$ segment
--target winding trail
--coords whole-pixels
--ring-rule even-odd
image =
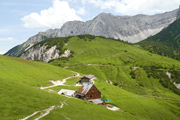
[[[65,101],[62,102],[61,100],[60,103],[61,101],[61,106],[51,106],[47,109],[41,111],[37,111],[30,115],[22,119],[18,119],[21,120],[25,120],[29,119],[29,118],[34,116],[35,115],[40,112],[42,114],[40,116],[34,119],[34,120],[38,120],[49,114],[53,109],[58,108],[63,108],[64,104],[67,105],[69,104],[65,103],[66,99]],[[63,116],[67,119],[71,119],[69,118],[65,116]],[[67,98],[67,100],[68,100],[68,99]],[[44,114],[44,112],[45,112],[45,113]]]
[[[37,111],[32,114],[22,119],[18,119],[21,120],[26,120],[40,112],[41,111]]]
[[[68,97],[68,99],[62,102],[63,101],[59,101],[61,102],[61,106],[51,106],[47,109],[41,111],[37,111],[30,115],[25,117],[26,118],[18,119],[21,120],[26,120],[34,116],[38,113],[41,113],[41,115],[33,120],[38,120],[49,114],[53,109],[58,108],[63,108],[64,104],[68,106],[69,105],[65,102],[70,98],[72,97]],[[63,81],[57,80],[58,81],[48,80],[54,85],[45,87],[39,87],[39,89],[46,90],[49,92],[56,92],[50,89],[47,88],[50,88],[58,86],[65,85],[64,83],[66,83],[66,80],[76,77],[83,77],[79,75],[81,74],[80,73],[74,72],[74,75],[72,77],[68,77],[62,80]],[[67,120],[71,120],[71,119],[64,115],[63,115]]]
[[[42,111],[42,112],[44,111],[46,112],[37,118],[33,120],[38,120],[49,114],[51,110],[52,110],[56,107],[55,106],[51,106],[51,107]]]
[[[119,111],[120,108],[119,108],[115,106],[114,105],[111,109],[111,107],[107,107],[107,109],[114,111]]]
[[[54,85],[45,87],[40,87],[40,89],[44,89],[42,90],[46,89],[58,86],[65,85],[64,83],[66,83],[66,80],[69,79],[76,77],[83,77],[79,75],[81,74],[76,72],[75,75],[76,73],[75,77],[74,74],[72,77],[68,77],[62,80],[63,81],[57,80],[58,81],[48,80]]]

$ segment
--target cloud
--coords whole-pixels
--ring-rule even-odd
[[[9,37],[7,38],[0,38],[0,41],[11,41],[15,39],[13,37]]]
[[[75,13],[79,13],[74,10],[75,9],[70,8],[69,3],[65,1],[55,0],[53,2],[53,7],[51,7],[48,9],[43,10],[39,13],[41,14],[36,13],[32,13],[26,16],[25,16],[21,19],[24,23],[24,27],[29,28],[60,28],[65,22],[69,21],[78,20],[83,20]],[[83,14],[83,10],[81,10],[80,9],[79,14]]]
[[[80,15],[85,15],[86,13],[85,9],[83,8],[79,8],[79,10],[75,12]]]
[[[7,52],[1,52],[0,50],[0,55],[2,55],[6,53]]]
[[[106,9],[112,10],[117,13],[119,13],[123,15],[128,15],[145,14],[154,14],[159,13],[176,9],[180,3],[180,1],[178,0],[82,0],[82,3],[85,4],[89,4],[89,3],[94,5],[94,6],[98,7],[103,10]]]

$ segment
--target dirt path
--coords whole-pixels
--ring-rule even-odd
[[[112,107],[107,107],[107,109],[114,111],[118,111],[120,108],[114,106],[111,108]]]
[[[58,86],[65,85],[64,83],[66,83],[66,80],[69,79],[76,77],[83,77],[79,75],[81,74],[76,72],[75,75],[76,73],[75,77],[74,74],[72,77],[68,77],[62,80],[63,81],[58,80],[56,81],[50,80],[50,82],[54,85],[45,87],[40,87],[40,89],[46,89]]]
[[[38,120],[49,114],[51,110],[52,110],[56,107],[55,106],[51,106],[50,108],[44,110],[42,110],[46,112],[37,118],[35,119],[33,120]]]
[[[63,101],[59,101],[61,102],[61,106],[50,106],[50,108],[40,111],[37,111],[30,115],[22,119],[18,119],[21,120],[26,120],[32,117],[38,113],[41,113],[41,116],[38,117],[33,120],[38,120],[49,114],[50,112],[51,111],[56,108],[63,108],[64,104],[67,105],[68,105],[65,101],[66,101],[70,98],[68,96],[68,99],[64,101],[62,102]],[[56,92],[47,88],[51,88],[56,86],[65,85],[64,83],[67,81],[65,80],[75,77],[83,77],[79,75],[81,74],[80,73],[74,72],[75,73],[72,77],[68,77],[64,79],[61,81],[60,80],[56,81],[50,80],[50,82],[54,85],[45,87],[41,87],[39,88],[44,90],[48,89],[48,92]],[[64,116],[67,120],[71,120],[71,119],[64,115]]]
[[[61,106],[50,106],[50,108],[40,111],[37,111],[30,115],[22,119],[18,119],[21,120],[25,120],[29,119],[29,118],[34,116],[35,115],[40,112],[42,114],[40,116],[34,119],[34,120],[38,120],[49,114],[53,109],[58,108],[63,108],[64,104],[67,105],[68,105],[65,101],[67,101],[69,98],[66,100],[62,102],[63,101],[59,101],[61,102]],[[71,119],[69,118],[65,116],[63,116],[67,119]],[[44,112],[45,112],[45,113],[44,114]]]
[[[32,114],[22,119],[19,120],[26,120],[31,117],[35,115],[41,111],[37,111]]]
[[[129,67],[131,66],[126,66],[118,65],[114,65],[110,64],[112,65],[106,64],[83,64],[83,67],[84,66],[88,66],[92,65],[97,66],[107,66],[120,67]],[[80,66],[82,66],[82,65],[77,65],[75,66],[67,66],[64,68],[72,68]]]

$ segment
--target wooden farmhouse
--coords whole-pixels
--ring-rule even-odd
[[[76,97],[84,100],[95,99],[101,99],[101,92],[96,88],[94,84],[90,84],[86,83],[88,84],[84,83],[81,87],[76,93]]]
[[[57,93],[61,95],[65,95],[69,96],[74,97],[74,95],[76,91],[74,90],[62,89]]]
[[[89,82],[87,83],[93,83],[94,84],[93,78],[94,80],[95,76],[90,74],[91,75],[86,75],[83,77],[82,77],[80,81],[81,81],[81,84]]]
[[[103,102],[101,100],[101,92],[95,87],[93,79],[95,77],[92,75],[85,75],[85,76],[81,78],[81,81],[82,85],[80,89],[75,93],[75,97],[78,98],[92,102],[96,104],[102,104]]]

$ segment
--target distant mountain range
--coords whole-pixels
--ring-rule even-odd
[[[145,40],[144,40],[140,42],[136,44],[138,44],[144,49],[149,51],[153,53],[159,54],[165,56],[171,57],[175,59],[180,59],[180,18],[171,24],[166,28],[161,31],[161,32],[154,36],[150,37]]]
[[[91,34],[97,36],[103,36],[108,38],[112,38],[119,39],[133,43],[135,43],[145,39],[151,35],[155,35],[156,34],[173,22],[179,17],[178,10],[178,9],[172,11],[154,15],[149,16],[147,15],[124,16],[115,16],[111,14],[103,13],[100,14],[93,19],[85,22],[79,21],[71,21],[66,23],[59,29],[50,29],[45,32],[41,32],[34,36],[29,38],[27,41],[22,44],[15,47],[8,51],[5,55],[10,56],[14,56],[18,57],[28,49],[35,44],[39,42],[48,38],[61,37],[72,36],[86,34]]]

